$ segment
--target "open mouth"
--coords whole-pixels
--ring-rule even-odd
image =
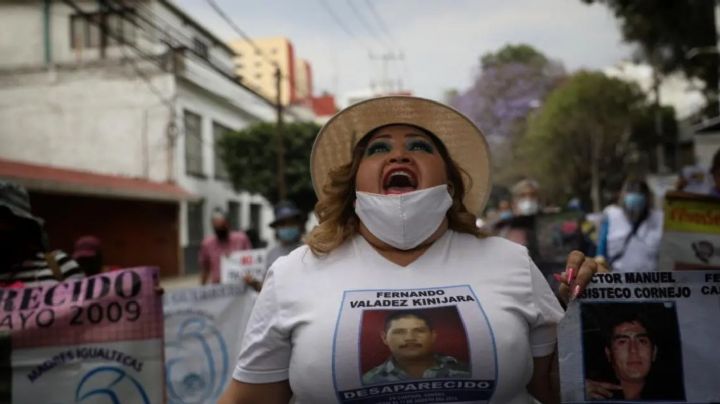
[[[410,192],[417,190],[417,179],[414,173],[406,169],[395,169],[388,172],[385,176],[383,183],[383,189],[385,194],[400,194]]]

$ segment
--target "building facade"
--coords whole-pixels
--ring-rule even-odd
[[[255,38],[253,41],[239,40],[230,41],[229,45],[235,52],[234,61],[237,75],[241,77],[244,83],[270,99],[275,100],[277,96],[277,89],[276,70],[279,69],[281,75],[280,90],[281,103],[285,106],[309,102],[313,90],[312,85],[312,74],[310,62],[296,57],[293,45],[290,40],[284,37]]]
[[[234,227],[253,230],[261,240],[274,240],[268,226],[273,212],[264,197],[233,191],[218,152],[217,141],[226,131],[241,129],[256,122],[274,120],[274,108],[262,95],[244,85],[235,75],[232,49],[168,0],[104,1],[70,1],[32,0],[0,2],[0,28],[13,35],[0,35],[0,178],[24,184],[29,190],[38,215],[45,217],[51,245],[71,251],[73,239],[89,233],[103,238],[106,263],[115,265],[160,265],[163,276],[196,272],[199,243],[211,231],[209,218],[214,209],[226,210]]]

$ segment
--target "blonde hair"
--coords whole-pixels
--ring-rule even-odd
[[[354,211],[354,204],[356,197],[356,175],[367,145],[372,135],[381,128],[377,128],[364,137],[354,149],[351,163],[336,168],[330,171],[323,189],[322,195],[315,208],[315,213],[319,223],[305,238],[305,242],[313,253],[317,256],[326,255],[339,246],[358,231],[359,220]],[[470,176],[451,159],[443,143],[434,135],[423,128],[418,127],[434,141],[440,154],[445,162],[449,186],[453,202],[447,214],[449,228],[458,232],[471,234],[477,237],[486,236],[476,225],[476,217],[468,211],[463,202],[466,191],[463,179],[463,175],[471,185]]]

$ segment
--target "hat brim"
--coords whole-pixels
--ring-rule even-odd
[[[339,112],[326,123],[316,137],[311,155],[311,173],[314,190],[320,200],[324,197],[323,188],[326,183],[330,171],[351,162],[354,148],[363,137],[374,129],[391,124],[404,124],[417,126],[426,129],[442,141],[450,156],[469,177],[463,176],[466,193],[463,203],[471,213],[476,214],[482,211],[490,194],[491,184],[491,162],[488,144],[481,130],[466,117],[455,109],[431,100],[407,96],[389,96],[371,99],[355,104]]]
[[[286,220],[295,218],[300,219],[302,218],[302,212],[298,211],[298,212],[291,214],[275,218],[269,225],[271,227],[275,227],[281,222]]]

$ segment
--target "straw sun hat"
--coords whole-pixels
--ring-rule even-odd
[[[481,131],[466,117],[454,109],[434,101],[415,97],[403,96],[390,96],[371,99],[355,104],[339,112],[328,121],[320,131],[315,141],[311,155],[311,172],[314,189],[318,198],[322,198],[323,187],[331,170],[351,162],[353,149],[364,136],[376,128],[391,124],[405,124],[417,126],[425,129],[437,136],[443,143],[454,161],[469,174],[470,179],[463,176],[467,193],[463,202],[471,213],[478,214],[484,207],[489,195],[491,186],[490,157],[487,142]]]

